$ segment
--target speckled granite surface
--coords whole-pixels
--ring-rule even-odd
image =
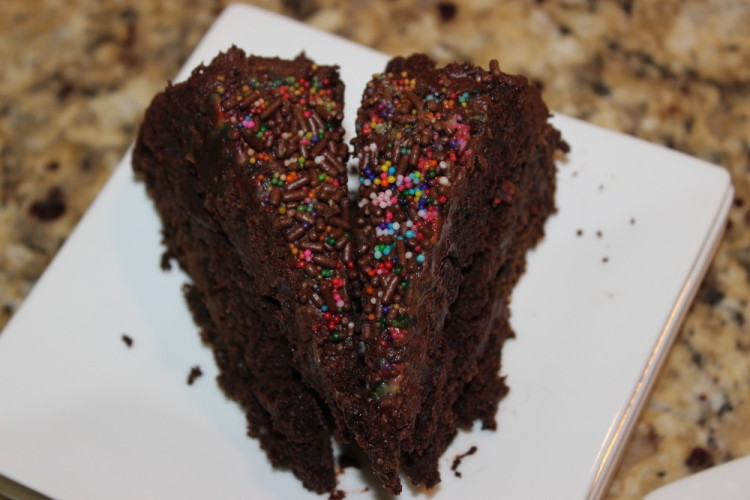
[[[514,1],[470,0],[462,2],[407,1],[271,0],[252,2],[392,54],[423,50],[442,62],[458,59],[484,64],[496,57],[506,72],[525,74],[541,85],[551,109],[671,147],[724,166],[731,171],[737,194],[724,240],[637,427],[608,498],[629,500],[695,471],[750,452],[750,295],[750,214],[744,200],[750,201],[750,16],[750,2],[737,0],[692,0]],[[8,321],[101,187],[134,136],[141,114],[149,100],[174,74],[221,9],[222,1],[174,0],[170,2],[58,0],[8,0],[0,12],[0,328]]]

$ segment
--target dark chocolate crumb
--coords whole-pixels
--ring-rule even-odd
[[[666,475],[666,471],[659,471],[656,473],[657,477],[661,478],[665,476]]]
[[[126,334],[122,334],[121,338],[127,347],[132,347],[133,343],[133,339],[129,336]]]
[[[685,465],[694,471],[705,469],[714,465],[714,460],[712,454],[704,448],[697,446],[692,449],[685,461]]]
[[[603,232],[601,230],[597,230],[596,232],[596,236],[599,238],[601,238],[603,236]]]
[[[59,166],[59,162],[56,160],[52,160],[54,161],[50,161],[46,166],[46,170],[50,171],[54,171],[58,170]]]
[[[344,491],[340,490],[336,490],[332,492],[331,492],[329,496],[329,500],[342,500],[346,497],[346,493]]]
[[[636,220],[635,218],[631,218],[629,222],[630,222],[631,225],[635,225]]]
[[[566,25],[564,24],[560,24],[559,27],[560,34],[564,35],[568,35],[572,33],[571,29]]]
[[[602,263],[606,263],[609,262],[609,258],[605,256],[605,257],[602,258]]]
[[[581,236],[583,235],[583,231],[582,229],[578,229],[576,232],[576,235],[580,237]]]
[[[203,374],[199,366],[197,365],[193,367],[192,367],[188,376],[187,380],[187,384],[189,385],[193,385],[194,381],[198,378],[202,376]]]
[[[48,192],[44,200],[40,200],[33,202],[29,209],[29,214],[44,222],[52,221],[58,218],[64,214],[66,210],[66,205],[62,190],[58,187],[52,187]]]
[[[450,2],[439,2],[437,5],[438,12],[441,20],[445,22],[450,21],[454,19],[457,13],[457,7],[454,3]]]
[[[456,477],[461,478],[462,476],[461,472],[457,470],[460,465],[465,457],[472,455],[477,451],[477,446],[472,446],[466,453],[457,455],[455,458],[451,467],[451,469],[454,473]]]
[[[171,261],[173,257],[168,251],[167,251],[162,254],[160,262],[160,266],[163,271],[170,271],[172,268]]]

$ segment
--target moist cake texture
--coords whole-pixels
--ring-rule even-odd
[[[359,189],[352,201],[347,189],[348,150],[341,125],[343,114],[343,86],[335,67],[319,66],[302,55],[291,61],[250,56],[233,47],[206,66],[199,66],[186,82],[168,86],[149,106],[134,151],[133,169],[142,175],[161,217],[167,259],[175,259],[193,280],[184,290],[193,315],[220,368],[219,385],[246,411],[249,435],[257,437],[273,465],[290,468],[311,491],[334,491],[336,483],[331,437],[342,443],[356,442],[369,457],[373,469],[392,493],[401,492],[401,470],[416,484],[432,486],[439,482],[438,460],[459,427],[481,420],[485,428],[494,428],[498,400],[508,391],[499,373],[501,344],[510,336],[508,297],[525,265],[525,253],[542,237],[544,220],[554,209],[554,151],[568,148],[547,121],[549,114],[538,93],[524,78],[503,74],[493,62],[489,72],[467,63],[438,68],[426,55],[395,59],[367,85],[357,117],[353,151],[358,165]]]

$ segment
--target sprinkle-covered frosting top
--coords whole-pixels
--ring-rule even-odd
[[[238,166],[246,165],[255,182],[257,196],[263,209],[272,217],[274,227],[282,232],[288,249],[289,264],[302,278],[299,300],[319,311],[312,324],[317,339],[326,343],[338,343],[351,336],[355,325],[351,316],[352,304],[348,291],[347,272],[354,273],[354,249],[350,231],[346,165],[348,150],[342,140],[344,132],[341,126],[342,106],[336,95],[337,81],[331,81],[330,73],[310,64],[306,77],[274,76],[270,71],[261,71],[244,81],[219,76],[214,83],[214,91],[209,100],[216,128],[227,139],[228,149],[233,150]]]
[[[363,314],[362,338],[367,343],[372,369],[365,377],[373,399],[378,403],[398,392],[405,370],[404,353],[412,335],[416,302],[423,290],[415,290],[415,280],[430,264],[430,250],[439,240],[456,176],[466,163],[465,156],[470,155],[469,142],[471,131],[463,116],[473,94],[452,92],[441,79],[434,88],[428,88],[406,72],[375,75],[367,87],[356,126],[359,135],[355,143],[355,153],[359,162],[359,220],[362,230],[357,250],[358,266],[364,283],[362,292]]]

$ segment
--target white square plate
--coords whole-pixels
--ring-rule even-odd
[[[517,339],[507,343],[502,361],[512,392],[500,404],[498,432],[462,432],[442,459],[443,481],[432,498],[524,498],[597,498],[604,492],[622,447],[719,240],[733,194],[728,172],[699,160],[559,115],[553,120],[573,149],[567,162],[559,166],[558,213],[548,221],[545,241],[529,255],[528,270],[513,295],[512,310]],[[185,275],[160,272],[160,225],[143,185],[135,181],[127,156],[0,338],[0,474],[59,499],[272,499],[313,498],[288,471],[273,471],[255,440],[246,437],[244,417],[238,406],[224,397],[214,380],[216,370],[210,350],[201,344],[180,291]],[[291,58],[303,50],[320,64],[339,64],[347,89],[347,129],[351,131],[360,93],[372,73],[383,70],[387,56],[252,6],[233,6],[225,10],[187,62],[177,81],[184,79],[198,62],[207,62],[234,43],[253,54]],[[348,498],[384,498],[362,473],[350,468],[340,477]],[[460,479],[449,470],[454,457],[474,444],[479,452],[463,460]],[[206,374],[189,387],[185,379],[194,364]],[[407,487],[402,498],[428,498]],[[123,333],[135,340],[130,349],[120,340]]]

